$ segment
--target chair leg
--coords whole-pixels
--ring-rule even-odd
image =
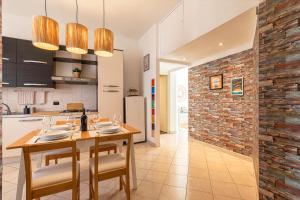
[[[108,155],[110,155],[110,150],[108,150]]]
[[[80,176],[79,174],[77,185],[77,200],[80,200]]]
[[[77,160],[80,161],[80,152],[77,152]]]
[[[89,199],[92,200],[92,196],[93,184],[93,179],[92,174],[90,169],[89,171]]]
[[[94,191],[93,189],[94,192],[93,197],[94,195],[94,200],[98,200],[99,198],[98,194],[99,196],[98,191],[98,181],[97,179],[94,183],[94,189],[93,187]]]
[[[49,159],[46,155],[45,161],[45,165],[48,166],[49,166]]]
[[[117,152],[117,148],[115,146],[114,151],[115,155]]]
[[[120,186],[119,190],[122,190],[123,188],[122,180],[122,176],[119,177]]]
[[[130,182],[129,171],[126,175],[126,186],[125,187],[127,200],[130,200]]]
[[[58,164],[58,159],[55,159],[55,164]]]

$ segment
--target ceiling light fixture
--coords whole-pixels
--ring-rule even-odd
[[[83,25],[78,23],[78,4],[77,0],[75,0],[76,2],[76,23],[68,23],[66,26],[66,48],[69,52],[77,54],[86,54],[88,51],[88,28]]]
[[[218,45],[220,46],[220,47],[224,45],[221,41]]]
[[[45,16],[34,16],[33,18],[32,33],[32,42],[34,46],[43,49],[47,50],[54,51],[59,49],[59,26],[57,22],[47,16],[47,1],[45,0],[44,2],[45,12]]]
[[[94,51],[96,55],[103,57],[111,57],[113,54],[113,42],[114,44],[113,32],[110,30],[105,28],[105,0],[103,0],[103,15],[102,28],[97,28],[94,32]]]

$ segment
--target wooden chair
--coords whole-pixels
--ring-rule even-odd
[[[113,143],[106,143],[108,144],[103,144],[99,146],[98,150],[99,152],[103,152],[107,151],[109,155],[111,150],[112,151],[116,154],[117,152],[117,144]],[[92,158],[95,151],[95,147],[93,146],[91,147],[90,148],[90,158]]]
[[[63,148],[65,149],[61,149],[48,152],[44,154],[45,158],[45,165],[47,166],[49,165],[51,160],[54,160],[56,165],[58,163],[58,159],[66,158],[71,157],[72,157],[72,149],[70,148]],[[78,148],[76,151],[76,156],[78,161],[80,161],[80,151]]]
[[[127,200],[130,200],[130,182],[129,169],[130,155],[131,145],[130,141],[132,136],[129,134],[121,134],[113,140],[127,140],[127,148],[125,156],[119,154],[113,154],[101,156],[98,155],[101,142],[105,142],[112,141],[111,137],[95,137],[95,154],[94,158],[90,158],[90,165],[89,169],[90,173],[89,172],[90,177],[89,180],[90,180],[89,184],[90,190],[90,199],[98,200],[99,198],[98,193],[99,195],[98,188],[98,182],[101,181],[117,177],[119,177],[120,181],[120,190],[125,189]],[[125,176],[125,180],[124,182],[123,176]]]
[[[23,148],[24,155],[26,183],[26,200],[39,199],[44,196],[46,196],[68,190],[72,189],[72,200],[78,200],[80,192],[80,173],[79,175],[80,165],[76,158],[76,143],[73,141],[66,141],[64,142],[53,142],[45,144],[40,144],[30,145]],[[34,153],[49,151],[53,150],[66,148],[67,147],[72,148],[72,161],[60,164],[49,166],[39,168],[32,173],[31,154]]]

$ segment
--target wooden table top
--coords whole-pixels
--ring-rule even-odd
[[[39,129],[38,129],[30,132],[25,135],[6,147],[6,149],[13,149],[22,148],[29,145],[35,145],[33,144],[28,144],[28,140],[29,142],[31,139],[39,134],[41,130]],[[110,138],[117,137],[121,134],[136,134],[140,133],[140,131],[131,126],[126,124],[122,124],[121,127],[127,130],[127,132],[123,132],[112,134],[105,134],[107,135],[101,134],[100,137],[106,138]],[[77,141],[94,139],[95,137],[91,135],[90,135],[89,131],[81,131],[80,137],[75,139]],[[58,142],[57,140],[56,142]]]

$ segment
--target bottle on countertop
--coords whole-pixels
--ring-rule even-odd
[[[28,108],[26,104],[25,107],[23,110],[23,114],[30,114],[30,109],[29,106]]]
[[[87,131],[87,129],[88,123],[87,125],[88,121],[88,118],[85,113],[85,109],[83,109],[83,113],[81,117],[81,121],[80,130],[83,131]]]

